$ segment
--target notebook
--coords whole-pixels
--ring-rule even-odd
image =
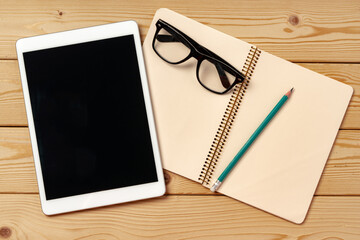
[[[288,101],[248,150],[220,187],[218,192],[272,214],[295,223],[302,223],[306,216],[315,191],[353,92],[351,87],[332,79],[275,56],[250,44],[225,34],[168,9],[159,9],[155,15],[143,44],[143,48],[160,147],[161,156],[164,168],[197,182],[209,189],[239,150],[283,95],[294,86],[294,92]],[[218,95],[204,89],[196,80],[196,67],[197,61],[193,58],[181,64],[173,65],[162,60],[153,50],[152,43],[156,28],[155,24],[158,19],[166,21],[221,57],[241,71],[246,77],[244,82],[236,85],[230,93]]]

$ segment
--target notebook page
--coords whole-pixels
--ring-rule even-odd
[[[202,168],[223,114],[230,98],[231,94],[217,95],[207,90],[200,85],[196,77],[196,67],[197,61],[193,58],[184,63],[176,65],[169,64],[160,58],[153,50],[152,43],[155,31],[155,23],[160,18],[181,30],[199,43],[208,48],[225,59],[239,69],[241,69],[251,45],[244,42],[240,45],[238,40],[167,9],[161,9],[156,12],[143,45],[143,50],[150,90],[158,136],[161,156],[164,168],[191,179],[197,182]],[[208,38],[215,33],[217,38]],[[235,46],[231,50],[225,46]],[[232,51],[238,52],[235,56]]]
[[[223,183],[219,191],[227,195],[294,222],[301,223],[304,219],[341,123],[351,97],[353,89],[349,86],[262,51],[237,117],[235,121],[214,176],[214,181],[218,176],[285,93],[294,87],[294,91],[289,99],[256,140]]]
[[[250,148],[224,182],[219,191],[226,195],[293,222],[301,223],[304,219],[353,91],[351,87],[262,51],[222,153],[212,179],[212,184],[283,95],[294,86],[295,92]],[[164,168],[191,179],[197,181],[213,140],[230,98],[231,93],[224,96],[218,96],[204,89],[196,80],[196,61],[192,60],[180,65],[171,65],[159,58],[153,50],[151,45],[155,30],[155,22],[160,18],[180,29],[196,41],[210,49],[239,69],[242,69],[251,45],[167,9],[159,9],[151,25],[143,47],[160,146],[161,155]]]

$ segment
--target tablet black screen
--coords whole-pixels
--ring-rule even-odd
[[[111,189],[153,182],[157,181],[157,177],[139,70],[133,35],[119,37],[53,48],[23,53],[38,147],[46,195],[48,200]]]

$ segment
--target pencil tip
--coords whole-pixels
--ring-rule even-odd
[[[292,93],[294,89],[294,87],[290,89],[285,95],[288,97],[290,97],[290,96]]]

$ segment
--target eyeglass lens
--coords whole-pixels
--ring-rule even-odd
[[[198,72],[198,78],[201,83],[209,89],[213,91],[218,92],[220,93],[225,91],[232,86],[232,85],[235,81],[236,77],[224,70],[220,64],[211,62],[209,60],[205,59],[200,64],[197,70]]]
[[[188,47],[178,40],[177,36],[171,34],[163,28],[162,28],[157,35],[155,41],[154,46],[157,52],[165,59],[169,62],[174,63],[180,62],[184,59],[189,55],[191,51]]]

